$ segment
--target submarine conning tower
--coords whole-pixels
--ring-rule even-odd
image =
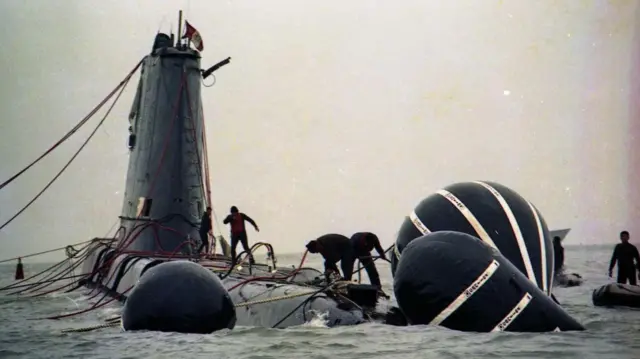
[[[152,252],[166,252],[188,254],[195,250],[194,245],[199,241],[198,230],[200,218],[207,207],[203,175],[203,119],[200,93],[202,76],[199,53],[178,41],[174,45],[173,37],[159,32],[155,38],[152,50],[143,60],[138,86],[129,118],[129,136],[128,145],[130,152],[119,237],[120,245],[131,251]]]

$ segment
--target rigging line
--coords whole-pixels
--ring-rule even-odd
[[[216,224],[218,225],[217,229],[222,237],[222,229],[221,231],[222,226],[213,205],[211,197],[211,192],[210,175],[208,157],[208,148],[206,138],[206,130],[205,123],[206,123],[204,115],[203,104],[201,100],[200,104],[200,108],[199,108],[202,120],[203,132],[203,142],[205,154],[205,174],[207,183],[206,184],[207,190],[207,194],[209,205],[212,209],[212,213],[213,213]]]
[[[5,181],[0,186],[0,190],[12,182],[49,154],[79,130],[97,111],[101,109],[104,104],[126,83],[127,83],[143,62],[141,60],[134,68],[99,104],[66,134],[57,142],[41,155],[24,168]]]
[[[177,116],[179,112],[183,89],[186,79],[186,72],[182,71],[182,74],[172,113],[171,123],[164,138],[163,145],[160,155],[159,162],[154,174],[151,178],[146,198],[151,198],[154,192],[157,178],[164,163],[166,151],[169,146],[169,142],[173,133]],[[129,232],[128,236],[117,244],[116,251],[122,251],[127,249],[129,245],[131,245],[133,240],[142,233],[142,229],[133,238],[129,239],[133,232]],[[136,216],[135,221],[139,220],[143,212],[139,211]],[[155,132],[155,125],[154,130]]]
[[[198,145],[198,139],[196,133],[196,124],[193,115],[194,115],[193,108],[191,105],[191,97],[187,86],[185,86],[185,91],[189,114],[192,130],[192,135],[194,143],[194,151],[196,154],[197,163],[196,170],[200,184],[202,185],[204,184],[203,171],[203,163],[200,157]],[[201,191],[202,197],[206,198],[206,190],[204,186],[202,186]],[[211,205],[209,202],[209,206]]]
[[[92,242],[94,240],[92,239],[90,240],[89,240],[60,247],[35,253],[28,254],[6,259],[0,260],[0,263],[11,262],[9,261],[14,261],[20,258],[27,258],[36,256],[44,254],[52,253],[58,251],[64,250],[68,247],[71,246],[71,247]]]
[[[63,167],[43,189],[30,201],[20,210],[0,227],[0,231],[4,228],[19,216],[37,200],[64,172],[71,164],[80,153],[85,147],[95,134],[102,125],[115,106],[126,87],[129,82],[130,76],[121,88],[120,91],[111,105],[106,112],[104,116],[85,141],[66,164]]]
[[[203,159],[204,163],[205,179],[206,199],[208,203],[208,206],[212,208],[212,211],[216,225],[215,229],[222,237],[221,225],[211,199],[210,173],[208,163],[208,149],[206,139],[206,130],[204,126],[204,120],[202,121],[203,129],[203,133],[202,138],[204,150]]]
[[[205,176],[204,180],[205,182],[205,186],[208,205],[212,206],[211,196],[210,179],[210,175],[208,163],[208,148],[206,138],[206,128],[205,123],[202,103],[201,102],[199,108],[198,108],[202,124],[202,134],[203,152],[203,156]]]

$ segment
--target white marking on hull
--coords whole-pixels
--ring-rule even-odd
[[[502,321],[498,323],[498,325],[491,331],[494,332],[499,331],[503,331],[508,328],[508,327],[524,310],[530,302],[532,298],[531,294],[526,293],[516,306],[508,313]]]
[[[399,261],[401,254],[397,248],[397,245],[394,244],[394,246],[393,250],[394,254]]]
[[[540,245],[541,264],[542,272],[542,288],[544,292],[550,295],[551,291],[552,283],[548,283],[547,278],[547,265],[546,248],[544,239],[544,235],[541,221],[536,210],[530,202],[527,202],[532,213],[536,221],[537,226]],[[551,282],[553,282],[553,273],[554,269],[552,266],[551,271],[552,271]]]
[[[420,232],[420,233],[425,234],[431,233],[431,231],[427,228],[414,211],[412,211],[409,216],[409,217],[411,221]]]
[[[495,260],[493,260],[482,274],[468,287],[452,302],[429,323],[432,325],[439,325],[448,317],[453,313],[463,304],[487,282],[496,271],[500,264]]]
[[[483,182],[477,181],[473,182],[480,185],[486,189],[497,199],[508,219],[517,242],[521,256],[523,260],[527,276],[532,282],[538,286],[536,277],[532,267],[531,261],[526,244],[523,237],[522,232],[512,210],[502,195],[493,187]]]
[[[427,234],[432,232],[427,228],[414,211],[412,211],[409,216],[410,221],[411,221],[421,234]],[[399,261],[401,254],[397,248],[398,247],[394,245],[394,254]]]
[[[497,250],[499,249],[497,247],[489,235],[477,219],[469,209],[454,195],[446,190],[442,189],[436,192],[441,195],[451,202],[461,213],[467,220],[474,229],[478,235],[480,239]]]

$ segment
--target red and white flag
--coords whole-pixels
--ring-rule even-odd
[[[186,29],[185,35],[181,38],[188,38],[193,44],[197,50],[201,52],[203,49],[203,41],[197,29],[196,29],[187,22],[189,21],[185,21]]]

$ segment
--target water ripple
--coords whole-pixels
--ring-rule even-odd
[[[567,251],[567,263],[586,263],[586,258],[605,258],[605,261],[596,261],[571,268],[583,275],[586,281],[584,286],[575,288],[558,288],[553,290],[566,311],[584,324],[588,331],[569,333],[489,333],[485,334],[457,332],[443,328],[420,326],[398,328],[377,324],[368,324],[350,327],[326,328],[311,325],[285,329],[241,327],[208,335],[181,334],[148,332],[123,333],[117,327],[86,333],[61,333],[61,329],[86,327],[104,323],[104,319],[119,313],[121,306],[116,303],[84,315],[57,321],[28,319],[75,311],[87,305],[87,291],[39,298],[0,296],[0,358],[142,358],[146,357],[167,358],[298,359],[328,358],[332,359],[415,358],[479,359],[488,358],[562,358],[599,359],[611,357],[612,352],[618,357],[637,357],[640,344],[635,338],[640,331],[640,310],[626,309],[596,308],[591,303],[591,291],[609,280],[604,275],[608,252],[579,250]],[[0,286],[11,283],[12,267],[0,267]],[[387,291],[393,292],[388,286],[392,283],[388,268],[380,268]]]

